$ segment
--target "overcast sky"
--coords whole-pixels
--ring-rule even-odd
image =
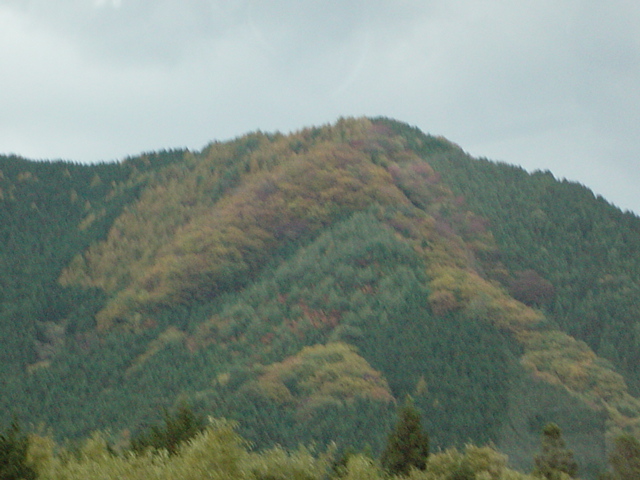
[[[33,159],[66,159],[81,162],[119,159],[146,151],[178,147],[200,149],[212,140],[225,140],[253,130],[290,132],[308,126],[332,123],[340,116],[385,115],[415,125],[425,132],[445,136],[471,154],[520,165],[528,170],[549,169],[558,177],[581,182],[620,207],[640,214],[640,0],[45,0],[0,0],[0,153],[13,153]]]

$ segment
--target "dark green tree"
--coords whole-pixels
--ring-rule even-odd
[[[613,470],[613,477],[617,480],[635,480],[640,478],[640,442],[634,437],[628,434],[625,434],[618,437],[614,440],[614,446],[609,458],[610,463]]]
[[[36,478],[36,473],[27,463],[28,438],[20,433],[20,428],[15,421],[6,432],[0,434],[0,480],[31,480]]]
[[[573,451],[567,448],[560,427],[554,423],[549,423],[543,429],[541,443],[541,452],[535,458],[535,464],[534,475],[551,480],[557,480],[562,479],[566,475],[573,478],[577,476],[578,466],[573,455]]]
[[[408,397],[398,413],[399,419],[393,430],[389,435],[387,443],[381,455],[381,465],[389,473],[395,475],[407,475],[412,468],[424,470],[429,452],[429,437],[422,429],[420,413],[414,406],[412,398]]]
[[[166,449],[171,455],[176,454],[180,445],[194,437],[204,429],[206,425],[204,418],[195,414],[192,409],[185,405],[180,405],[174,415],[164,412],[163,425],[155,425],[144,431],[132,439],[131,446],[132,450],[136,452],[141,452],[150,448],[155,450]]]

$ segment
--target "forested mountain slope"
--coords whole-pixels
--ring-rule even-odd
[[[258,446],[331,442],[380,451],[398,401],[411,394],[436,446],[494,442],[520,467],[528,465],[542,426],[552,420],[561,425],[589,476],[604,465],[607,438],[622,431],[637,433],[640,417],[638,357],[640,350],[637,296],[640,274],[640,218],[616,209],[580,185],[556,180],[552,175],[471,158],[455,145],[389,119],[342,119],[334,125],[307,129],[290,135],[253,133],[226,143],[213,143],[200,152],[176,151],[151,154],[114,164],[83,166],[60,162],[39,163],[0,157],[2,220],[0,335],[3,343],[0,404],[27,424],[49,424],[59,436],[79,437],[104,427],[126,436],[178,402],[185,400],[204,413],[238,419],[241,432]]]

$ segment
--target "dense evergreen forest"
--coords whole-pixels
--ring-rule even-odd
[[[227,434],[238,457],[254,463],[323,462],[324,456],[296,448],[314,444],[318,452],[365,452],[345,464],[343,475],[382,476],[375,461],[383,452],[400,403],[409,394],[430,437],[431,452],[442,451],[441,467],[478,455],[506,469],[505,453],[512,466],[531,473],[544,425],[557,424],[573,449],[583,477],[594,478],[605,470],[618,438],[640,437],[640,304],[640,218],[612,206],[579,184],[555,179],[550,172],[528,173],[520,168],[471,157],[453,143],[390,119],[349,119],[287,135],[255,132],[226,143],[214,142],[199,152],[180,150],[146,154],[117,163],[89,165],[0,157],[0,388],[1,428],[8,428],[14,420],[30,432],[51,428],[51,434],[36,436],[49,462],[58,462],[53,442],[79,442],[99,458],[114,445],[125,445],[185,401],[197,415],[228,419],[204,430],[183,454],[197,456]],[[137,457],[135,462],[156,462],[155,457]],[[468,446],[492,444],[497,450]]]

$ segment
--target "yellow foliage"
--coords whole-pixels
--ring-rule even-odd
[[[148,186],[135,204],[126,209],[114,223],[106,239],[73,260],[60,276],[60,283],[103,288],[112,298],[97,316],[98,328],[107,329],[123,323],[133,329],[145,324],[145,318],[159,305],[209,298],[226,289],[237,288],[259,271],[269,254],[285,243],[314,234],[343,215],[376,205],[397,207],[397,212],[384,220],[424,258],[430,280],[428,301],[435,315],[457,312],[472,321],[486,321],[511,334],[526,350],[521,362],[537,377],[563,386],[593,405],[603,405],[620,426],[630,420],[620,412],[640,411],[640,405],[629,397],[624,380],[583,344],[562,333],[543,329],[544,315],[511,298],[502,287],[483,277],[473,253],[494,251],[496,244],[480,218],[465,210],[428,164],[409,151],[405,140],[364,119],[341,119],[335,125],[305,130],[288,136],[254,133],[232,142],[211,144],[198,156],[187,153],[182,164],[174,165],[144,178]],[[306,401],[309,406],[334,401],[349,401],[357,394],[390,402],[391,396],[385,381],[353,351],[339,351],[342,347],[330,344],[302,350],[298,355],[267,367],[255,385],[265,394],[286,403]],[[219,324],[203,326],[203,338],[189,342],[194,349],[216,339]],[[99,214],[87,206],[87,216],[79,228],[86,228]],[[158,339],[138,361],[143,362],[165,341]],[[291,394],[284,381],[294,381],[301,393]],[[114,195],[124,186],[113,184]]]
[[[26,367],[27,373],[32,374],[38,370],[42,369],[46,369],[50,367],[51,365],[51,360],[42,360],[29,365]]]
[[[173,343],[179,343],[184,341],[186,334],[176,327],[170,326],[154,340],[149,343],[145,351],[133,360],[132,365],[126,370],[125,374],[128,375],[136,369],[141,367],[147,360],[162,350],[167,345]]]
[[[20,172],[17,177],[17,181],[20,182],[38,182],[39,180],[37,176],[33,175],[33,173],[29,171],[23,171],[25,172]]]
[[[611,365],[601,359],[583,343],[561,332],[544,328],[544,317],[542,313],[527,306],[509,296],[503,287],[482,277],[475,268],[472,250],[495,249],[491,235],[478,229],[477,234],[470,236],[470,243],[465,243],[459,235],[438,220],[414,222],[411,218],[414,228],[411,237],[415,239],[416,250],[425,258],[430,290],[428,300],[432,310],[437,316],[457,311],[471,320],[486,321],[511,334],[524,348],[522,364],[536,377],[549,383],[562,386],[594,408],[604,408],[612,421],[608,427],[610,431],[625,429],[640,433],[640,420],[634,422],[631,418],[640,418],[640,401],[630,396],[623,378],[612,369]],[[474,218],[466,214],[461,220],[473,226]],[[409,230],[401,227],[398,231],[403,232]]]
[[[354,347],[339,342],[317,345],[303,348],[297,355],[289,357],[282,362],[269,365],[258,379],[258,385],[264,395],[280,403],[294,402],[304,406],[306,411],[325,404],[350,402],[357,398],[366,398],[386,402],[393,401],[387,382],[380,373],[371,368],[367,361],[358,355]],[[285,385],[290,382],[295,383],[298,396],[294,396]]]
[[[95,174],[91,181],[90,186],[93,188],[98,186],[102,184],[102,181],[98,174]]]
[[[373,204],[408,204],[407,200],[393,184],[391,177],[385,169],[372,163],[368,155],[348,144],[314,140],[299,154],[290,151],[291,137],[283,137],[271,140],[258,136],[259,149],[250,154],[249,173],[243,174],[240,185],[215,202],[207,201],[204,193],[218,181],[216,165],[227,163],[235,153],[229,144],[211,145],[204,161],[193,168],[172,171],[175,175],[143,193],[139,202],[116,220],[105,242],[93,246],[62,273],[60,281],[65,284],[78,283],[102,288],[116,295],[100,314],[100,324],[108,328],[116,321],[127,321],[132,311],[144,312],[158,303],[186,302],[204,295],[214,295],[228,284],[249,276],[261,266],[270,252],[283,242],[308,235],[329,224],[344,213],[363,209]],[[340,127],[342,137],[350,128],[362,136],[371,125],[368,121],[349,121]]]
[[[428,271],[431,277],[430,286],[431,292],[428,299],[435,314],[443,314],[451,311],[462,310],[467,317],[488,321],[498,327],[515,333],[524,331],[540,323],[543,319],[541,314],[508,296],[501,288],[481,277],[474,270],[457,268],[451,266],[431,265]]]
[[[50,437],[33,434],[29,436],[29,443],[26,461],[36,472],[39,478],[49,478],[48,476],[55,467],[55,464],[60,461],[56,456],[56,444]]]
[[[176,455],[169,456],[166,451],[137,454],[130,452],[115,453],[109,449],[104,434],[95,434],[83,443],[76,455],[57,448],[49,437],[31,436],[27,460],[36,471],[39,479],[48,480],[205,480],[257,480],[267,478],[275,480],[320,480],[326,477],[332,457],[332,451],[316,456],[304,448],[291,452],[278,448],[259,453],[248,452],[248,443],[235,432],[233,423],[211,419],[211,425],[181,448]]]
[[[316,457],[307,449],[303,447],[293,452],[289,452],[279,447],[275,447],[260,454],[252,454],[249,460],[246,471],[255,479],[288,480],[320,480],[325,478],[330,467],[331,451]]]
[[[382,480],[386,477],[377,463],[369,457],[359,454],[350,456],[347,462],[346,471],[343,477],[340,477],[344,480]]]
[[[430,455],[428,459],[425,471],[414,470],[406,477],[410,480],[445,480],[453,478],[474,478],[480,480],[532,480],[536,477],[518,472],[509,468],[507,456],[488,446],[480,447],[472,445],[467,445],[463,452],[453,448]]]
[[[558,331],[543,331],[541,332],[530,332],[525,335],[521,335],[520,339],[526,347],[526,351],[522,358],[522,364],[538,376],[545,378],[554,383],[560,384],[598,404],[603,401],[615,404],[623,399],[626,393],[626,386],[622,377],[608,367],[603,365],[593,351],[583,342],[577,340],[570,336]]]
[[[81,232],[82,231],[86,230],[97,218],[96,214],[93,212],[89,212],[91,213],[87,214],[80,224],[79,223],[78,228]]]

